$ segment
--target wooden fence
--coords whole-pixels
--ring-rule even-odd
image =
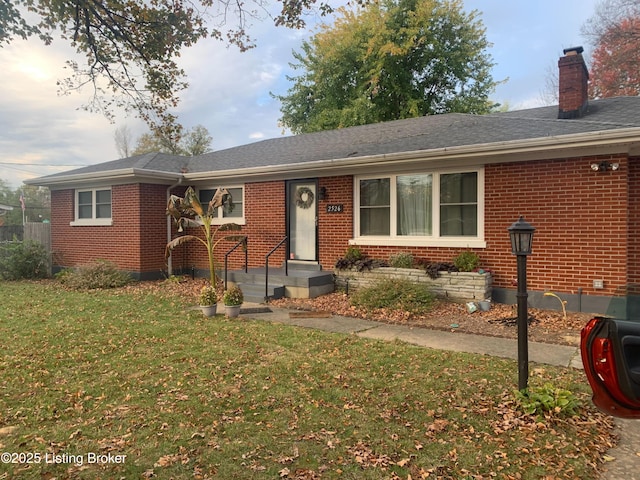
[[[15,240],[22,241],[23,239],[23,234],[24,230],[22,225],[4,225],[0,227],[0,242],[10,242]]]
[[[24,241],[33,241],[42,244],[47,252],[51,252],[51,223],[30,222],[24,223]]]

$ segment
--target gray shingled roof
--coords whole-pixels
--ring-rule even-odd
[[[640,127],[640,97],[620,97],[590,102],[587,114],[580,119],[566,120],[557,119],[558,107],[554,106],[486,115],[448,114],[421,117],[287,137],[276,138],[218,151],[192,158],[188,166],[189,172],[201,172],[249,167],[292,164],[323,160],[332,160],[382,154],[405,152],[538,138],[632,127]]]
[[[130,169],[144,170],[174,173],[180,173],[183,169],[187,167],[190,157],[179,156],[161,153],[148,153],[83,167],[69,171],[58,173],[41,178],[45,179],[71,175],[78,175],[105,172],[114,172],[119,170]]]
[[[163,154],[147,154],[103,163],[37,179],[43,180],[61,176],[113,171],[126,168],[173,173],[179,173],[186,170],[191,173],[258,167],[276,166],[326,160],[336,160],[366,156],[513,141],[618,129],[640,126],[640,97],[619,97],[590,101],[587,113],[580,119],[557,120],[558,106],[553,106],[485,115],[457,114],[447,114],[421,117],[293,136],[284,136],[217,151],[194,157],[186,157]]]

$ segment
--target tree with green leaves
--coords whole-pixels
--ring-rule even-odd
[[[140,155],[148,153],[155,153],[159,152],[164,153],[173,153],[164,143],[158,136],[151,132],[147,132],[139,136],[136,142],[136,146],[131,153],[131,155]]]
[[[194,156],[203,154],[211,151],[211,146],[212,138],[207,129],[203,125],[198,125],[187,131],[177,142],[176,139],[162,136],[162,132],[156,131],[143,134],[137,140],[135,149],[133,150],[132,155],[136,155],[159,152],[180,155]]]
[[[40,222],[45,220],[50,221],[50,209],[51,205],[50,192],[48,188],[29,185],[24,185],[13,190],[7,181],[0,178],[0,203],[5,205],[12,206],[13,210],[6,212],[3,216],[3,223],[6,225],[22,225],[22,205],[20,201],[21,194],[25,205],[25,216],[27,221],[36,222]]]
[[[285,96],[274,95],[281,103],[281,122],[295,133],[310,132],[447,112],[488,113],[494,105],[488,98],[497,84],[491,76],[492,58],[486,51],[490,45],[485,36],[485,29],[476,11],[465,13],[461,0],[380,0],[357,10],[339,9],[334,25],[325,25],[308,41],[303,42],[301,51],[293,53],[297,63],[291,66],[302,73],[288,79],[294,83]]]
[[[90,110],[100,111],[112,118],[115,107],[134,111],[154,129],[163,128],[171,135],[170,129],[177,124],[176,118],[169,110],[178,104],[178,93],[187,86],[186,75],[176,62],[182,51],[202,39],[212,38],[237,46],[242,52],[256,45],[248,33],[249,21],[267,15],[265,4],[260,0],[252,0],[248,3],[225,0],[195,0],[186,2],[171,0],[0,0],[0,45],[9,44],[17,38],[37,37],[46,44],[50,44],[56,35],[75,49],[86,61],[67,61],[74,75],[59,82],[63,91],[78,91],[84,87],[91,87],[93,95],[85,107]],[[304,15],[315,6],[324,14],[332,9],[324,0],[277,0],[283,5],[280,13],[273,19],[276,25],[299,29],[305,26]]]
[[[181,141],[181,147],[184,154],[192,156],[201,155],[211,151],[212,138],[207,129],[201,125],[197,125],[188,131]]]

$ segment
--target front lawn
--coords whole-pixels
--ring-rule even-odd
[[[172,283],[84,293],[64,290],[55,282],[0,282],[0,451],[14,454],[0,462],[0,478],[107,478],[334,479],[411,479],[570,478],[595,479],[606,448],[611,445],[611,421],[592,407],[582,371],[531,365],[531,387],[550,383],[571,390],[581,400],[579,417],[550,416],[541,419],[524,415],[516,409],[513,392],[517,385],[517,362],[476,355],[436,351],[400,343],[387,343],[246,319],[207,318],[189,308],[195,297],[185,302],[172,293]]]

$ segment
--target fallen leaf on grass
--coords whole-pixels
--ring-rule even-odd
[[[170,466],[176,463],[186,464],[189,462],[189,458],[185,455],[177,454],[172,455],[165,455],[159,458],[155,464],[154,462],[154,467],[165,467]]]
[[[449,421],[445,419],[436,419],[435,421],[428,425],[427,429],[429,432],[440,433],[447,429],[448,425],[449,425]]]
[[[13,426],[6,426],[8,427],[4,427],[0,428],[0,436],[5,436],[10,434],[14,432],[19,427]]]

